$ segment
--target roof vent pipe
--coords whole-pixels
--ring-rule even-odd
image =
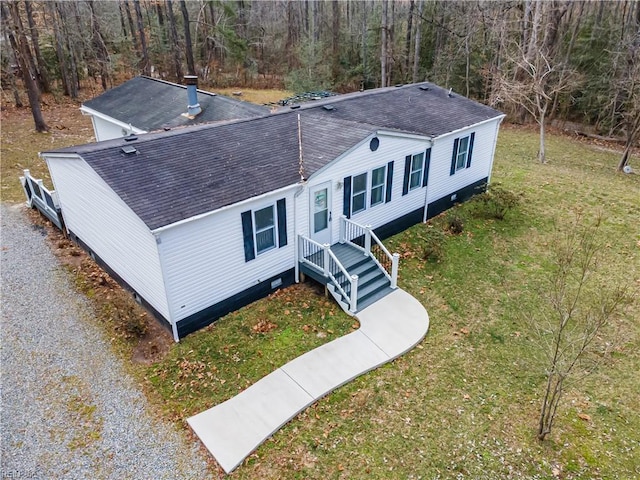
[[[197,95],[197,91],[198,77],[194,75],[187,75],[184,77],[187,87],[188,105],[187,116],[194,117],[201,113],[202,110],[198,102]]]

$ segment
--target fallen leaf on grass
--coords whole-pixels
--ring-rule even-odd
[[[578,417],[583,420],[589,422],[591,421],[591,417],[587,414],[582,413],[578,413]]]

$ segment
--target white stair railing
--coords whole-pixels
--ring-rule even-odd
[[[391,254],[373,231],[370,225],[364,226],[350,220],[343,215],[340,224],[340,242],[348,244],[362,251],[365,255],[370,256],[383,272],[390,281],[390,285],[393,289],[397,288],[397,280],[399,265],[399,253]]]
[[[341,294],[343,299],[348,303],[348,308],[350,312],[355,313],[357,309],[357,299],[358,275],[350,275],[332,251],[329,244],[321,244],[309,238],[298,234],[299,261],[310,266],[321,273],[326,277],[330,279],[335,289]]]

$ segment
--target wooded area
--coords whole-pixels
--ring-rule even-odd
[[[2,2],[2,86],[12,89],[16,105],[22,105],[16,77],[23,80],[32,108],[41,92],[58,91],[75,99],[86,82],[98,83],[104,90],[139,73],[181,83],[184,74],[198,74],[202,86],[284,87],[294,91],[329,89],[340,92],[426,80],[504,110],[517,122],[536,121],[541,127],[540,161],[544,161],[544,124],[553,117],[593,125],[597,134],[624,137],[626,149],[619,167],[624,166],[640,134],[640,0],[601,1],[537,0],[498,1],[353,0],[333,1],[305,0],[252,1],[246,0],[135,0],[25,1]],[[33,111],[37,130],[47,130],[37,105]]]

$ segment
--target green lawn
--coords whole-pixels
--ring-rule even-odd
[[[561,478],[640,478],[640,302],[640,176],[615,173],[619,154],[550,133],[547,146],[549,163],[542,166],[535,161],[538,138],[534,131],[503,125],[500,135],[492,180],[523,196],[521,204],[502,221],[475,215],[469,202],[453,210],[466,220],[461,235],[447,235],[440,263],[422,259],[423,231],[440,227],[442,219],[414,227],[386,241],[391,250],[401,253],[400,285],[426,305],[432,325],[424,341],[407,355],[342,387],[301,414],[260,447],[233,475],[237,479],[274,478],[326,479],[331,478],[554,478],[554,468]],[[255,303],[172,346],[165,360],[150,366],[130,365],[159,413],[187,429],[185,418],[228,398],[291,359],[358,326],[318,289],[300,284]],[[569,388],[552,435],[543,444],[536,440],[535,431],[544,375],[523,313],[539,304],[536,289],[549,269],[548,252],[556,230],[569,226],[579,211],[587,218],[603,213],[606,245],[602,267],[612,284],[623,282],[635,288],[636,298],[617,322],[616,350],[595,373]],[[90,125],[72,105],[48,111],[52,134],[34,134],[27,111],[2,113],[2,201],[23,201],[17,176],[24,167],[48,178],[36,152],[90,139]]]
[[[548,136],[548,165],[535,163],[537,135],[529,131],[506,126],[501,132],[492,181],[522,195],[522,203],[502,221],[475,215],[472,203],[453,210],[466,219],[462,235],[448,235],[441,262],[423,261],[421,234],[425,228],[440,228],[441,218],[430,226],[418,225],[386,241],[392,250],[402,253],[400,285],[423,303],[431,316],[431,328],[422,344],[401,358],[346,385],[308,409],[269,440],[234,473],[235,478],[553,478],[553,469],[559,469],[562,478],[640,478],[640,384],[637,372],[640,366],[640,310],[637,299],[627,307],[625,317],[617,320],[619,346],[595,373],[569,388],[552,435],[543,443],[536,441],[535,432],[544,376],[523,313],[539,301],[535,288],[548,270],[548,251],[555,231],[571,223],[578,210],[588,219],[602,211],[605,220],[602,232],[606,237],[604,270],[613,283],[623,281],[637,289],[640,285],[640,178],[615,173],[617,155],[564,137]],[[165,361],[147,368],[148,391],[172,419],[182,419],[224,400],[289,359],[352,328],[352,321],[332,303],[302,287],[246,307],[176,345]],[[256,333],[250,327],[265,318],[279,325],[267,333]],[[317,332],[334,332],[320,339]]]

